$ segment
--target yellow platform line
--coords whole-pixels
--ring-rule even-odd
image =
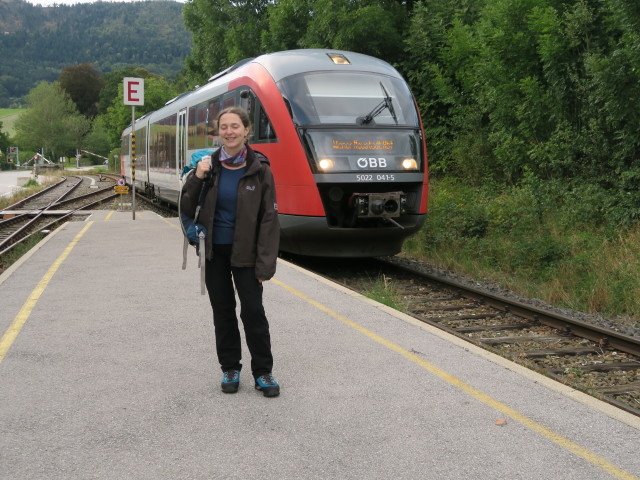
[[[272,278],[273,282],[327,314],[337,319],[375,341],[425,369],[451,385],[461,390],[490,407],[495,409],[574,454],[617,478],[627,480],[640,480],[638,477],[618,467],[602,457],[579,445],[565,437],[544,426],[505,404],[482,392],[458,378],[394,343],[378,335],[355,322],[334,311],[278,280]]]
[[[165,218],[161,216],[159,216],[160,219],[167,224],[173,228],[178,230],[181,232],[182,232],[182,228],[178,225],[169,221]]]
[[[84,234],[94,222],[90,221],[74,238],[45,274],[32,292],[11,324],[5,332],[0,340],[0,364],[20,332],[45,289],[58,269]]]

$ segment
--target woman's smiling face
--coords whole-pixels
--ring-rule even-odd
[[[219,125],[218,123],[219,134],[226,152],[230,155],[233,155],[241,150],[244,146],[246,138],[249,134],[250,128],[244,126],[240,117],[235,113],[226,113],[219,118]]]

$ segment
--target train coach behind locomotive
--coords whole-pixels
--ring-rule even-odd
[[[268,157],[275,177],[281,230],[281,250],[302,255],[342,257],[363,257],[395,254],[400,251],[404,239],[421,228],[427,209],[427,154],[419,112],[406,82],[391,65],[378,59],[353,52],[314,49],[277,52],[246,60],[210,78],[207,84],[170,101],[162,108],[136,120],[136,188],[175,205],[181,186],[180,175],[195,151],[220,146],[213,120],[222,109],[232,105],[241,105],[249,111],[253,126],[250,142],[253,148]],[[130,126],[122,135],[122,165],[125,176],[131,181]]]

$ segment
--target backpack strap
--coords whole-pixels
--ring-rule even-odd
[[[184,239],[183,246],[183,257],[182,270],[186,270],[186,268],[187,252],[189,247],[189,243],[188,238],[184,235],[183,234]]]
[[[197,223],[199,215],[201,209],[204,204],[206,196],[208,189],[210,186],[210,184],[206,178],[203,182],[195,212],[194,217],[194,223]]]
[[[201,295],[205,295],[206,291],[206,287],[205,276],[206,270],[205,266],[201,264],[202,257],[205,256],[205,235],[200,231],[199,240],[198,267],[200,270]]]

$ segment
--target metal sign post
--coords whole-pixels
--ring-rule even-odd
[[[124,105],[132,105],[132,115],[130,145],[131,167],[132,199],[132,204],[133,220],[135,220],[135,161],[136,157],[135,152],[135,105],[144,105],[144,78],[138,78],[126,77],[123,79],[124,97]]]
[[[12,164],[15,162],[16,168],[20,166],[19,155],[19,148],[17,147],[8,147],[7,163]],[[0,156],[2,155],[0,152]]]
[[[135,107],[136,106],[132,105],[132,119],[131,146],[131,166],[132,188],[132,219],[135,220],[136,207],[135,202],[136,199],[135,194],[135,163],[136,157],[135,126]]]
[[[123,211],[123,195],[129,193],[129,189],[125,182],[124,178],[119,178],[121,179],[118,179],[115,187],[114,188],[115,193],[120,194],[120,207],[119,211]]]

